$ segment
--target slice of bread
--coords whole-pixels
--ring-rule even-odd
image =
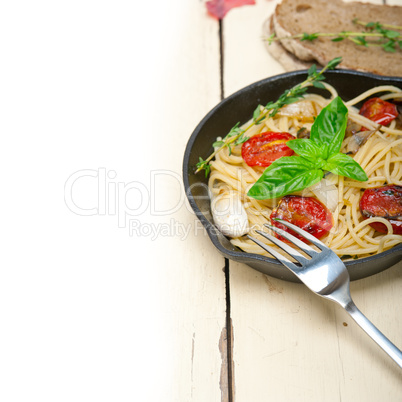
[[[268,37],[271,32],[275,32],[277,37],[283,37],[305,33],[338,33],[344,31],[360,32],[364,30],[363,26],[353,23],[354,18],[366,22],[376,22],[398,26],[402,26],[402,7],[396,6],[375,5],[356,2],[345,3],[340,0],[283,0],[277,6],[273,15],[264,25],[264,36]],[[268,48],[271,54],[288,70],[306,68],[314,62],[324,66],[335,57],[342,56],[342,62],[339,67],[389,76],[402,76],[402,50],[397,48],[395,52],[386,52],[383,48],[371,46],[367,47],[358,45],[347,39],[339,42],[333,42],[331,37],[320,37],[312,41],[301,41],[297,39],[285,39],[273,42]]]
[[[300,60],[293,54],[285,49],[282,45],[280,41],[273,41],[270,45],[266,40],[266,47],[269,53],[284,67],[286,71],[300,70],[307,69],[314,63]],[[274,32],[273,27],[273,17],[269,17],[265,22],[263,27],[264,37],[269,37]]]

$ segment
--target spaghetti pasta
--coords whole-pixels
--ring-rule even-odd
[[[381,217],[372,217],[365,219],[359,208],[362,190],[388,185],[402,186],[402,132],[394,122],[386,128],[359,114],[356,104],[374,95],[387,99],[402,99],[402,90],[393,86],[378,86],[345,103],[348,109],[348,122],[375,131],[357,151],[353,157],[365,171],[369,179],[365,182],[356,181],[345,177],[332,175],[330,182],[323,180],[318,185],[322,194],[326,194],[326,187],[333,189],[335,184],[335,206],[332,210],[334,225],[329,233],[321,240],[338,255],[346,259],[366,257],[386,250],[402,242],[402,236],[394,233],[389,220]],[[280,251],[277,247],[264,237],[259,235],[255,230],[263,230],[263,225],[270,222],[270,215],[277,206],[280,200],[276,199],[257,200],[246,195],[248,190],[261,176],[266,168],[258,166],[249,166],[241,156],[241,144],[230,148],[222,148],[211,162],[211,171],[208,184],[212,197],[229,192],[240,199],[246,211],[251,235]],[[303,100],[292,107],[278,112],[274,117],[270,117],[253,127],[252,132],[248,131],[247,136],[253,136],[266,131],[285,132],[290,133],[296,138],[299,130],[303,128],[310,130],[313,118],[297,113],[297,109],[306,111],[306,104],[315,112],[315,116],[338,95],[335,88],[325,82],[326,89],[330,92],[330,99],[314,94],[306,94]],[[249,253],[266,254],[263,250],[245,236],[230,239],[232,244]],[[377,222],[385,225],[388,233],[378,233],[370,224]],[[309,197],[315,196],[314,188],[309,188],[293,194]],[[351,135],[344,139],[341,151],[346,154],[349,142],[353,140]],[[242,126],[247,127],[251,120]],[[324,199],[324,204],[329,205]]]

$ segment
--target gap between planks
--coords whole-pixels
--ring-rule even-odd
[[[233,326],[231,316],[230,283],[229,260],[225,257],[224,275],[225,273],[225,289],[226,311],[226,319],[225,328],[223,328],[219,342],[219,348],[222,358],[222,362],[220,378],[221,398],[221,402],[234,402],[234,372],[233,349]],[[220,97],[222,101],[225,97],[224,84],[224,49],[223,26],[223,21],[219,19],[219,38],[220,60]]]
[[[226,257],[225,260],[225,268],[224,266],[225,280],[226,306],[226,323],[225,327],[222,331],[219,346],[222,358],[221,379],[220,385],[221,389],[221,398],[222,402],[234,402],[234,372],[233,349],[233,342],[234,338],[233,329],[233,324],[231,316],[230,282],[229,261]]]

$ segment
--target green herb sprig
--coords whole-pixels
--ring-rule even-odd
[[[268,117],[272,117],[278,112],[281,107],[301,100],[306,92],[308,87],[312,85],[318,88],[325,89],[325,87],[321,81],[325,80],[323,73],[328,70],[335,69],[337,65],[341,62],[341,57],[337,57],[332,60],[323,68],[319,71],[317,71],[316,65],[312,65],[308,71],[308,75],[305,81],[287,90],[280,96],[276,102],[269,101],[265,106],[258,105],[253,114],[253,120],[246,128],[242,129],[239,127],[240,123],[238,122],[221,141],[217,141],[212,145],[217,149],[205,160],[199,157],[199,161],[196,165],[197,168],[195,174],[204,169],[207,177],[211,169],[209,163],[221,149],[228,147],[230,155],[233,146],[239,145],[250,139],[246,135],[247,131],[256,124],[259,124]]]
[[[327,171],[359,181],[367,181],[368,177],[362,167],[350,156],[340,152],[346,129],[348,110],[339,96],[321,111],[311,127],[310,139],[296,139],[287,141],[287,146],[293,150],[298,156],[282,157],[273,162],[264,172],[258,181],[248,191],[248,196],[259,200],[277,198],[302,190],[319,182]]]
[[[333,33],[333,32],[322,33],[318,32],[314,33],[303,33],[285,37],[277,37],[275,32],[266,39],[270,45],[271,43],[277,40],[290,39],[298,39],[301,41],[313,41],[320,37],[333,37],[332,41],[337,42],[347,39],[355,43],[355,44],[367,47],[372,46],[379,46],[388,52],[395,52],[398,48],[402,50],[402,34],[396,30],[402,30],[402,26],[398,26],[383,24],[376,22],[372,22],[366,23],[357,19],[353,20],[355,24],[364,26],[367,30],[361,32],[345,31]]]

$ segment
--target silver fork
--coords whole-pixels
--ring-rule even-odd
[[[265,226],[269,228],[298,247],[311,258],[307,258],[290,246],[277,238],[267,233],[260,231],[256,231],[258,233],[271,241],[301,264],[301,266],[294,264],[276,250],[266,245],[259,240],[248,235],[248,237],[274,257],[290,270],[312,291],[318,295],[336,302],[342,306],[365,332],[402,368],[402,352],[370,322],[356,306],[353,301],[350,294],[350,279],[349,274],[344,264],[338,256],[319,240],[307,232],[288,222],[278,219],[277,221],[289,228],[315,245],[321,251],[317,251],[299,239],[282,229],[266,224]]]

